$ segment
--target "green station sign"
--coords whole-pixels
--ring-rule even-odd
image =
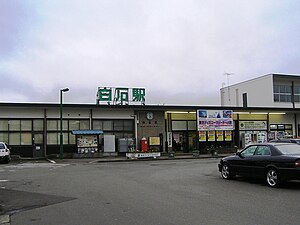
[[[134,88],[114,87],[98,87],[97,94],[97,98],[96,103],[98,104],[119,105],[124,105],[140,103],[141,104],[145,104],[145,96],[146,92],[145,88]]]

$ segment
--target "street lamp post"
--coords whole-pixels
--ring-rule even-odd
[[[60,89],[60,159],[63,159],[63,134],[62,130],[63,128],[62,129],[63,122],[62,124],[63,111],[62,96],[63,92],[68,92],[69,90],[69,88],[63,88],[65,89]]]

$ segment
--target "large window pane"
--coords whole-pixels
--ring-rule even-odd
[[[44,125],[43,124],[43,120],[33,120],[33,127],[34,131],[43,131]]]
[[[58,142],[58,133],[47,133],[47,144],[56,144],[57,146]]]
[[[8,133],[4,132],[0,132],[0,140],[4,142],[8,143]]]
[[[21,142],[20,137],[20,133],[9,133],[9,143],[7,144],[12,145],[20,145],[20,140]]]
[[[113,121],[109,120],[104,120],[103,123],[103,130],[108,131],[114,130],[113,129]]]
[[[300,94],[300,86],[295,86],[294,89],[294,93],[296,94]]]
[[[80,128],[79,124],[80,126],[80,124],[79,120],[69,120],[69,129],[72,130],[79,130]]]
[[[114,123],[114,130],[117,131],[122,131],[123,129],[123,124],[124,124],[123,120],[115,120]]]
[[[74,135],[70,133],[69,136],[69,144],[76,144],[75,135]]]
[[[24,131],[31,131],[32,129],[32,121],[30,120],[21,120],[21,130]]]
[[[275,102],[279,102],[279,94],[274,94],[274,100]]]
[[[27,133],[22,132],[21,135],[21,145],[32,145],[32,133],[26,132]]]
[[[274,85],[274,93],[279,93],[279,86],[278,85]]]
[[[102,130],[103,128],[102,121],[100,120],[94,120],[93,123],[93,129],[96,130]]]
[[[68,129],[68,120],[62,120],[62,124],[63,130],[67,131]],[[60,119],[58,122],[58,129],[60,132]]]
[[[172,130],[187,130],[187,122],[185,121],[172,121]]]
[[[80,120],[80,130],[89,130],[90,128],[89,124],[89,120]]]
[[[12,131],[20,131],[20,120],[9,120],[8,124],[9,122],[9,130]]]
[[[197,125],[196,121],[188,121],[188,130],[197,130]]]
[[[34,143],[38,145],[42,145],[43,143],[43,134],[34,134]]]
[[[58,129],[58,120],[48,120],[47,123],[47,130],[52,131],[57,131]]]
[[[129,130],[134,130],[134,120],[124,120],[124,130],[131,131]]]
[[[3,131],[8,131],[8,120],[0,120],[0,130]]]
[[[63,135],[63,144],[65,145],[69,144],[69,133],[68,132],[64,132]],[[58,142],[60,145],[60,138]]]

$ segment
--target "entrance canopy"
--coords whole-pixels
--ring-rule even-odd
[[[103,134],[103,131],[101,130],[72,130],[72,134],[77,135],[98,135]]]

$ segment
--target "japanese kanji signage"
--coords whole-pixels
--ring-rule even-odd
[[[139,103],[144,104],[145,102],[145,88],[131,88],[111,87],[98,87],[97,96],[97,104],[104,104],[123,105],[127,105],[130,103]]]

